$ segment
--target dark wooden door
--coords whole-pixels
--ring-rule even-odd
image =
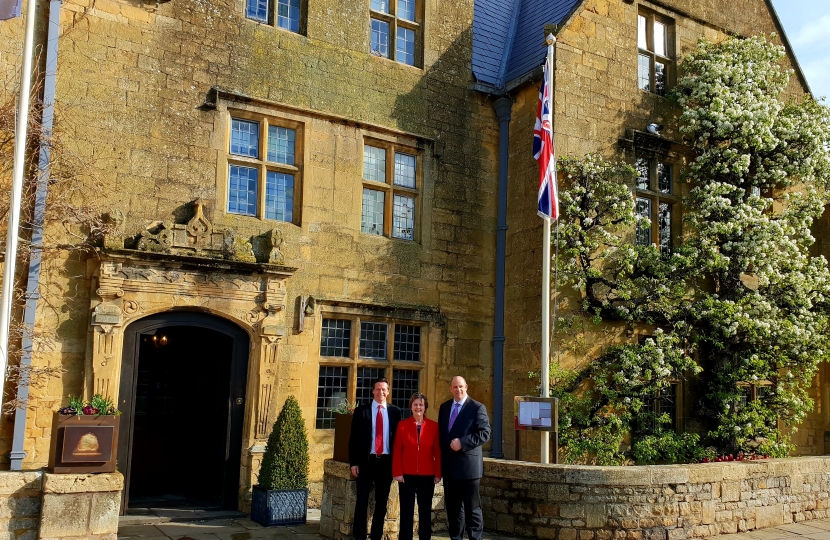
[[[168,494],[196,500],[206,505],[235,510],[238,506],[239,479],[249,347],[249,337],[241,328],[226,320],[202,312],[178,311],[153,315],[130,324],[125,333],[118,409],[122,412],[122,428],[119,442],[118,469],[126,476],[122,512],[126,511],[131,496],[158,496]]]

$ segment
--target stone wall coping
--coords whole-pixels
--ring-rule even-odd
[[[622,466],[605,466],[542,464],[485,458],[484,473],[486,477],[539,482],[602,485],[650,485],[702,483],[772,477],[789,476],[795,474],[830,473],[830,456],[811,456],[753,461],[672,465]],[[330,459],[324,461],[324,473],[340,478],[351,479],[349,464]]]
[[[485,458],[484,473],[486,477],[541,482],[604,485],[650,485],[718,482],[724,480],[738,480],[754,478],[788,476],[795,474],[830,473],[830,456],[811,456],[768,460],[676,465],[622,466],[602,466],[542,464]]]
[[[354,480],[351,476],[350,466],[348,463],[342,462],[329,458],[324,461],[324,474],[343,479]]]
[[[123,490],[124,482],[123,475],[119,472],[112,473],[86,474],[44,474],[43,485],[43,492],[57,494],[80,493],[114,492]]]
[[[41,492],[43,480],[43,471],[0,471],[0,495],[14,495],[19,496],[32,495]],[[32,492],[30,493],[22,493],[24,492]]]

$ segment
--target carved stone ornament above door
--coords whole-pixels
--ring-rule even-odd
[[[123,217],[116,212],[109,214],[118,234],[105,240],[94,276],[91,300],[90,334],[85,381],[87,397],[98,392],[117,401],[121,372],[124,328],[132,322],[155,313],[174,310],[200,310],[230,320],[248,332],[252,345],[249,363],[248,395],[256,398],[247,400],[246,414],[250,431],[245,437],[264,437],[276,414],[273,401],[280,347],[286,333],[285,309],[286,301],[286,281],[297,269],[282,265],[283,234],[276,229],[267,235],[266,249],[261,262],[257,262],[250,243],[226,230],[217,231],[205,216],[203,201],[196,201],[193,217],[185,224],[155,223],[130,238],[123,233]],[[236,253],[228,249],[233,244],[237,249]]]

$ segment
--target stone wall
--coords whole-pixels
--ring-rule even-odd
[[[119,472],[102,474],[43,474],[43,501],[40,522],[39,539],[44,540],[72,539],[85,540],[117,540],[118,519],[123,486],[123,477]]]
[[[618,539],[680,540],[747,531],[830,516],[830,457],[805,457],[765,461],[661,466],[605,467],[536,464],[485,459],[485,475],[481,484],[486,529],[510,535],[565,540]]]
[[[320,534],[325,537],[340,540],[351,540],[354,508],[356,495],[356,481],[351,477],[349,464],[329,459],[325,461],[324,468],[323,495],[320,528]],[[399,529],[399,499],[397,482],[393,482],[387,513],[384,531],[389,540],[397,540]],[[443,505],[443,484],[438,484],[433,499],[432,515],[433,532],[447,531],[446,515]],[[368,515],[370,524],[374,509],[374,499],[372,494]],[[418,511],[416,502],[415,515],[415,530],[418,531]]]
[[[18,472],[2,471],[0,475],[0,537],[4,540],[33,540],[37,538],[41,505],[42,473],[38,471],[30,472]]]
[[[123,485],[123,477],[120,473],[94,474],[50,474],[39,471],[18,472],[4,471],[0,473],[0,537],[4,540],[115,540],[117,536],[119,510]]]

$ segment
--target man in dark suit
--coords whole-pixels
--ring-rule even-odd
[[[370,493],[373,485],[375,489],[375,505],[370,536],[372,540],[381,540],[392,479],[392,467],[391,452],[397,427],[401,417],[400,409],[385,402],[389,392],[389,381],[385,378],[378,378],[373,385],[373,401],[369,404],[359,406],[354,412],[349,443],[349,459],[351,467],[351,474],[356,478],[357,490],[354,514],[353,532],[355,540],[365,540],[367,535],[367,513]]]
[[[483,475],[483,456],[481,446],[490,439],[490,424],[485,406],[467,396],[467,383],[463,377],[457,376],[452,379],[451,388],[453,399],[449,400],[441,405],[438,418],[442,460],[442,468],[445,500],[450,540],[463,540],[465,527],[470,540],[481,540],[483,531],[483,519],[480,503],[479,489],[480,479]]]

